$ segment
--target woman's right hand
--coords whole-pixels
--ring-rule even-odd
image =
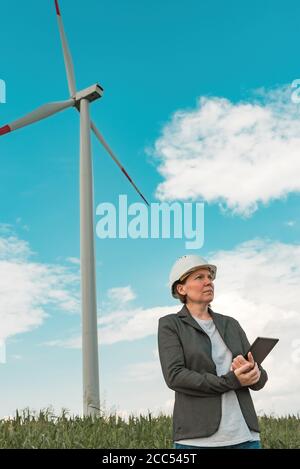
[[[239,381],[242,386],[250,386],[258,382],[260,377],[260,373],[261,373],[258,367],[257,363],[255,363],[254,369],[251,364],[247,363],[234,370],[234,372]]]

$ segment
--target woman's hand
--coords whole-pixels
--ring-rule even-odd
[[[233,361],[230,370],[233,371],[246,364],[251,364],[252,369],[253,368],[255,364],[254,359],[250,351],[248,354],[248,362],[242,355],[238,355]]]
[[[255,363],[252,355],[250,351],[248,354],[248,362],[242,355],[238,355],[233,361],[230,369],[233,371],[240,382],[242,386],[250,386],[258,382],[260,378],[261,373],[258,367],[257,363]]]
[[[234,371],[235,374],[239,381],[242,386],[250,386],[258,382],[260,378],[261,373],[258,367],[257,363],[255,363],[255,367],[249,370],[249,365],[248,363],[244,365],[243,365],[235,370]]]
[[[261,373],[257,365],[257,363],[253,362],[255,361],[250,351],[248,354],[248,362],[242,355],[238,355],[233,361],[230,370],[234,371],[242,386],[250,386],[255,383],[259,381]]]

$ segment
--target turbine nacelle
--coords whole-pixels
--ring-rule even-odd
[[[91,102],[102,97],[104,91],[102,87],[98,84],[95,84],[91,86],[80,91],[76,93],[74,97],[75,101],[75,105],[78,109],[79,108],[79,104],[81,99],[86,99],[90,102]]]

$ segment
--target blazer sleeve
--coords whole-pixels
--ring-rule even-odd
[[[234,372],[231,371],[221,376],[217,376],[211,373],[202,373],[189,369],[185,367],[184,352],[176,330],[169,320],[164,317],[159,319],[158,332],[158,348],[160,361],[163,375],[166,383],[169,388],[176,391],[194,396],[203,397],[209,397],[233,390],[241,388],[241,385]]]
[[[266,370],[260,365],[258,365],[259,368],[261,372],[260,378],[258,382],[250,386],[247,387],[252,390],[257,391],[263,388],[268,380],[268,376]],[[243,348],[246,354],[249,349],[250,347],[250,343],[245,332],[241,326],[238,321],[237,321],[241,338],[243,344]]]

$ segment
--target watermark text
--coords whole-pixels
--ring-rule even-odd
[[[96,209],[96,214],[101,218],[97,221],[96,228],[97,236],[102,239],[107,238],[130,238],[134,239],[138,238],[167,239],[173,238],[184,239],[186,249],[198,249],[202,247],[204,243],[204,202],[188,203],[173,202],[151,203],[149,209],[142,203],[133,203],[128,206],[127,199],[127,195],[121,194],[119,197],[119,206],[117,207],[113,204],[108,202],[99,204]]]

